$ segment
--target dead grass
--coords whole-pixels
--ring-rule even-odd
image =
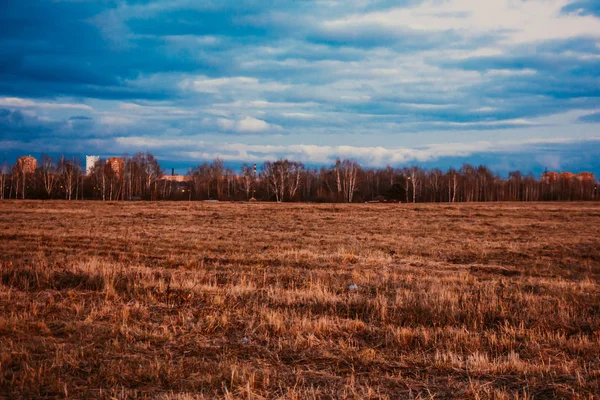
[[[600,204],[591,204],[329,205],[269,204],[0,202],[0,398],[148,398],[171,399],[233,398],[411,398],[415,399],[466,398],[524,399],[541,398],[599,398],[600,388]]]

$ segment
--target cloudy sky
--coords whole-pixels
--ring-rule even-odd
[[[0,14],[0,154],[12,161],[18,154],[60,153],[109,155],[151,151],[166,165],[186,166],[218,156],[231,163],[289,157],[312,165],[329,164],[337,157],[351,158],[372,166],[419,164],[426,166],[459,166],[464,162],[486,164],[501,174],[513,169],[536,172],[548,169],[600,172],[600,0],[353,0],[291,1],[235,0],[85,1],[81,0],[27,1],[4,0]]]

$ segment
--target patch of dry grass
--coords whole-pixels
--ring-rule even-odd
[[[155,398],[166,399],[233,398],[482,398],[515,399],[548,398],[596,398],[600,393],[600,213],[599,204],[323,205],[268,204],[0,202],[0,398]]]

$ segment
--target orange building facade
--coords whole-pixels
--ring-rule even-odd
[[[37,167],[37,161],[34,157],[30,156],[23,156],[25,157],[21,157],[17,160],[17,164],[20,169],[26,174],[32,174],[36,171]]]
[[[576,174],[569,172],[563,172],[559,173],[555,172],[545,172],[542,176],[542,182],[548,184],[554,183],[560,181],[558,180],[565,181],[577,180],[583,182],[594,182],[595,178],[594,174],[589,172],[583,172]]]
[[[122,178],[124,171],[124,166],[125,164],[123,159],[118,157],[113,157],[106,160],[106,164],[110,166],[112,170],[118,178]]]

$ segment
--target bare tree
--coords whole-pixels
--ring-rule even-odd
[[[335,168],[336,178],[337,188],[337,192],[338,200],[342,195],[342,191],[343,191],[342,187],[341,172],[341,162],[338,158],[336,161]]]
[[[449,190],[448,201],[455,202],[456,202],[459,185],[458,173],[453,169],[451,169],[447,174],[449,178],[448,187]]]
[[[223,160],[219,158],[215,158],[211,165],[210,171],[212,180],[215,185],[217,195],[217,199],[221,199],[223,192],[223,181],[225,169]]]
[[[344,160],[341,162],[336,162],[336,167],[338,178],[341,174],[340,184],[344,201],[350,203],[353,201],[354,194],[356,190],[357,182],[357,174],[360,168],[359,164],[357,162],[349,160]]]
[[[290,201],[293,200],[299,187],[301,183],[301,176],[304,170],[304,165],[299,162],[288,162],[287,165],[287,171],[286,171],[288,192]]]
[[[195,193],[195,197],[199,199],[203,198],[202,193],[206,193],[208,199],[210,199],[211,189],[211,182],[212,178],[211,169],[210,165],[205,162],[191,170],[190,170],[188,174],[192,180]]]
[[[410,168],[409,172],[409,176],[408,178],[412,186],[413,192],[413,203],[416,203],[417,195],[417,189],[419,186],[421,182],[421,172],[419,168],[415,166],[414,166]]]
[[[103,201],[106,201],[107,190],[109,178],[107,176],[107,170],[105,162],[100,160],[95,163],[91,170],[90,175],[94,193],[93,192],[93,197],[95,197],[97,192],[100,192],[100,196]]]
[[[150,153],[146,153],[141,159],[141,164],[143,167],[144,194],[150,197],[150,199],[153,199],[153,185],[155,185],[156,181],[162,177],[163,173],[161,169],[157,159]]]
[[[442,178],[443,174],[441,170],[437,169],[433,169],[428,172],[427,177],[427,184],[428,188],[431,192],[432,196],[432,201],[434,202],[441,201],[441,197],[443,186],[443,180]]]
[[[8,181],[8,175],[9,169],[6,160],[6,158],[0,168],[0,200],[4,200],[5,198],[5,193],[6,185]]]
[[[254,179],[253,168],[252,166],[247,164],[243,164],[241,168],[241,173],[239,178],[240,182],[240,186],[245,194],[246,199],[250,199],[250,196],[252,192],[253,188]]]
[[[596,177],[592,173],[546,172],[540,178],[514,171],[505,178],[495,175],[488,167],[465,164],[458,171],[452,168],[444,172],[437,169],[424,170],[416,166],[395,169],[391,167],[362,169],[356,161],[338,160],[331,166],[318,169],[306,169],[302,163],[284,159],[264,163],[258,180],[255,167],[245,163],[237,173],[226,167],[224,161],[218,158],[209,163],[205,162],[188,172],[191,179],[165,178],[158,162],[150,153],[138,153],[133,157],[113,157],[96,164],[89,175],[84,175],[80,163],[62,156],[55,165],[49,156],[43,155],[39,168],[36,159],[30,156],[20,157],[10,169],[5,162],[0,171],[0,199],[33,197],[38,198],[54,197],[58,194],[68,200],[83,198],[100,198],[104,200],[131,199],[137,197],[153,200],[158,199],[248,199],[256,193],[258,198],[283,201],[349,202],[382,198],[416,202],[458,202],[567,200],[574,201],[599,200]]]
[[[83,197],[83,183],[85,175],[82,167],[81,160],[79,157],[75,163],[76,167],[76,176],[75,195],[75,199],[78,200]]]
[[[29,176],[31,173],[27,171],[27,169],[24,163],[20,162],[20,158],[13,167],[12,172],[12,177],[13,185],[15,188],[15,197],[16,199],[19,195],[22,199],[26,199],[27,184],[30,180]]]
[[[267,183],[269,189],[273,191],[278,202],[284,201],[286,192],[291,200],[294,197],[301,183],[301,174],[304,168],[303,164],[296,162],[291,162],[286,159],[284,159],[273,162],[266,161],[263,166],[262,174]]]
[[[61,157],[58,163],[58,173],[60,173],[61,180],[65,193],[65,200],[71,200],[73,194],[74,188],[77,184],[78,178],[78,168],[73,160],[68,160],[65,156],[61,156]]]
[[[47,197],[50,198],[54,189],[58,181],[59,177],[55,166],[53,160],[49,155],[43,154],[41,158],[41,162],[39,167],[37,171],[40,177],[41,182]]]
[[[22,171],[22,169],[17,162],[12,168],[11,171],[11,193],[9,194],[9,198],[12,197],[12,192],[14,188],[15,197],[13,198],[18,198],[20,191],[20,186],[22,181],[21,177]]]
[[[277,202],[282,202],[285,191],[285,175],[283,172],[282,161],[272,162],[268,161],[263,164],[262,174],[267,183],[268,187],[272,190],[275,195]]]

